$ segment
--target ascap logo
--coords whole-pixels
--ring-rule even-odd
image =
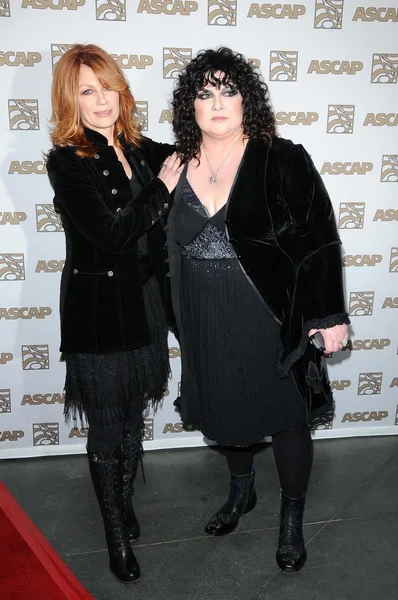
[[[39,117],[38,100],[34,99],[8,99],[9,127],[12,130],[39,130]]]
[[[24,175],[35,174],[46,174],[47,172],[45,162],[37,160],[39,161],[21,161],[23,162],[15,161],[11,161],[8,173],[12,175],[16,173]]]
[[[342,423],[347,422],[357,422],[380,421],[388,417],[389,414],[388,411],[367,411],[363,412],[345,413],[342,420]]]
[[[174,48],[168,47],[163,49],[163,79],[176,79],[179,75],[179,74],[187,65],[192,59],[192,48]]]
[[[383,350],[391,344],[391,340],[386,338],[380,339],[375,339],[377,338],[372,339],[368,338],[363,340],[358,339],[353,341],[350,340],[344,350],[358,351],[361,350]]]
[[[376,254],[374,255],[345,255],[343,258],[343,266],[346,267],[354,266],[359,267],[368,266],[373,267],[377,264],[380,264],[382,261],[382,255]]]
[[[169,357],[170,359],[177,358],[181,357],[181,352],[179,347],[170,347],[169,350]]]
[[[320,423],[314,426],[312,424],[310,429],[318,431],[321,430],[328,430],[333,428],[333,421],[330,421],[326,423]]]
[[[297,82],[298,56],[298,51],[270,51],[270,67],[269,78],[271,81],[292,82]]]
[[[68,10],[76,10],[85,4],[85,0],[22,0],[22,4],[21,8],[26,8],[30,7],[34,9],[45,9],[49,8],[55,10],[62,10],[64,7]]]
[[[8,224],[13,225],[19,225],[21,222],[26,221],[27,217],[26,213],[22,212],[0,212],[0,225],[4,225]]]
[[[382,209],[377,209],[373,221],[394,221],[392,220],[398,221],[398,209],[388,209],[384,210]]]
[[[327,129],[327,133],[338,134],[351,134],[353,133],[355,105],[328,105]]]
[[[381,178],[381,182],[398,182],[398,155],[383,155],[382,159]]]
[[[301,4],[290,4],[252,3],[249,9],[247,17],[269,18],[282,19],[288,18],[289,19],[297,19],[306,13],[306,7]]]
[[[339,391],[343,391],[352,385],[350,380],[335,380],[330,383],[330,388],[333,392],[333,390]]]
[[[374,291],[368,291],[364,292],[362,291],[360,292],[350,292],[349,309],[349,314],[353,316],[370,316],[373,314],[374,296]]]
[[[395,421],[395,426],[398,425],[398,404],[396,408]]]
[[[2,253],[0,256],[0,281],[14,281],[25,280],[25,275],[24,254],[20,253]]]
[[[71,48],[72,48],[72,44],[51,44],[51,52],[52,70],[54,73],[54,69],[59,60],[63,54]]]
[[[371,79],[371,83],[397,83],[398,79],[398,54],[373,53]]]
[[[0,414],[3,413],[10,413],[11,411],[11,398],[10,389],[0,389]]]
[[[185,425],[181,422],[176,422],[178,423],[168,423],[164,426],[163,433],[164,434],[170,433],[174,433],[191,432],[197,430],[194,425]]]
[[[316,0],[315,6],[314,28],[330,29],[341,29],[342,27],[343,10],[344,0]]]
[[[383,373],[381,372],[376,372],[372,373],[359,373],[358,390],[357,395],[373,395],[380,394],[381,392]]]
[[[161,113],[159,119],[159,123],[163,123],[166,122],[171,124],[172,122],[173,115],[172,111],[168,109],[164,109]]]
[[[37,232],[62,232],[63,230],[62,223],[60,217],[54,208],[54,204],[37,204],[36,207],[36,218]]]
[[[133,67],[137,69],[145,69],[153,64],[153,57],[149,55],[137,55],[119,54],[121,55],[114,54],[110,54],[114,59],[120,68],[125,69],[132,69]]]
[[[208,14],[207,21],[208,25],[225,26],[235,26],[237,22],[237,0],[208,0]]]
[[[389,21],[398,22],[398,8],[387,8],[383,7],[379,8],[375,7],[358,7],[355,12],[353,17],[353,21],[357,21],[360,20],[370,22],[377,21],[381,22],[385,22]]]
[[[5,442],[7,441],[12,442],[16,442],[20,439],[24,437],[24,432],[20,430],[13,430],[11,431],[0,431],[0,442]]]
[[[397,247],[393,247],[392,249],[391,247],[390,262],[389,271],[392,272],[398,272],[398,249]]]
[[[148,129],[148,101],[136,101],[136,108],[135,115],[140,125],[142,131],[147,131]]]
[[[59,445],[59,423],[55,422],[49,423],[33,423],[33,446],[52,445]]]
[[[397,387],[398,387],[398,377],[395,377],[391,382],[390,386],[389,386],[390,388]]]
[[[37,273],[45,272],[46,273],[51,273],[62,272],[66,260],[51,260],[47,261],[43,260],[38,260],[35,271]]]
[[[356,175],[365,175],[369,172],[373,170],[373,164],[370,162],[335,162],[333,163],[329,162],[325,162],[322,167],[320,174],[322,175],[326,174],[333,175]]]
[[[0,0],[0,17],[10,17],[10,11],[9,0]]]
[[[137,12],[139,13],[146,12],[150,14],[156,14],[175,15],[178,13],[181,15],[188,15],[198,10],[198,2],[191,0],[140,0]]]
[[[154,419],[152,418],[147,418],[145,419],[144,420],[144,425],[142,435],[142,441],[152,441],[154,438]]]
[[[19,66],[32,67],[36,64],[40,63],[42,59],[41,53],[35,52],[25,52],[19,51],[15,52],[11,51],[4,52],[0,51],[0,66],[6,65],[7,66]]]
[[[387,126],[398,126],[398,113],[367,113],[362,126],[367,126],[369,125],[374,126],[378,126],[378,127],[386,125]]]
[[[8,352],[4,352],[6,353],[0,353],[0,365],[4,365],[5,364],[13,359],[13,354]]]
[[[22,345],[22,366],[23,370],[38,370],[49,369],[49,349],[48,345]]]
[[[64,395],[60,393],[48,393],[44,394],[37,394],[31,395],[27,394],[23,395],[22,401],[21,402],[21,406],[29,405],[33,406],[47,404],[45,405],[56,404],[64,404]]]
[[[96,0],[96,19],[106,21],[126,21],[126,0]]]
[[[261,67],[261,60],[256,58],[248,58],[248,62],[252,65],[254,69],[260,69]]]
[[[381,308],[383,309],[388,308],[398,308],[398,297],[392,298],[394,297],[386,297]]]
[[[340,74],[354,75],[359,72],[363,69],[363,63],[360,61],[345,61],[347,60],[340,61],[334,60],[336,61],[325,60],[321,61],[315,60],[311,60],[307,73],[327,74],[342,75]]]
[[[340,229],[362,229],[364,224],[365,203],[361,202],[347,202],[345,203],[340,203],[340,207],[338,227]]]
[[[0,319],[12,320],[21,319],[43,319],[48,316],[52,314],[52,309],[49,307],[23,307],[19,308],[15,307],[9,308],[10,309],[0,307]]]
[[[79,428],[75,427],[76,428],[72,428],[68,436],[69,439],[77,438],[82,439],[86,439],[88,436],[88,428],[84,427],[83,428]]]
[[[284,124],[293,125],[311,125],[319,120],[319,114],[315,112],[277,112],[276,115],[276,123],[279,125],[286,125]]]

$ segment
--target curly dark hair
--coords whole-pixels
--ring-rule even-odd
[[[225,47],[216,50],[210,49],[200,51],[179,76],[173,94],[172,106],[173,112],[173,127],[176,138],[177,151],[182,155],[184,161],[199,157],[202,138],[201,132],[195,120],[194,102],[198,91],[209,83],[219,88],[223,85],[231,85],[240,92],[243,102],[243,133],[249,138],[264,139],[271,143],[273,138],[276,134],[275,127],[275,117],[268,96],[268,87],[254,67],[245,59],[243,55]],[[217,72],[221,72],[222,78],[216,77]]]

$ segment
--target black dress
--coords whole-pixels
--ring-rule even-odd
[[[138,250],[143,264],[143,293],[147,319],[151,341],[150,345],[130,350],[100,354],[64,353],[66,365],[65,396],[65,406],[64,413],[67,421],[71,418],[76,419],[78,414],[81,420],[93,425],[109,425],[127,420],[134,421],[149,404],[155,405],[162,400],[170,372],[168,342],[168,330],[159,285],[155,274],[146,279],[150,262],[147,244],[147,234],[138,239]],[[131,181],[132,196],[137,196],[142,187],[134,177]]]
[[[292,376],[280,380],[277,370],[279,326],[253,288],[240,267],[231,244],[227,240],[225,230],[226,205],[211,218],[189,184],[185,179],[182,198],[176,216],[176,241],[181,247],[182,265],[181,269],[182,303],[182,315],[188,351],[192,356],[194,373],[200,396],[201,412],[201,430],[206,437],[223,445],[248,446],[263,438],[307,421],[308,417],[307,409],[297,390]]]

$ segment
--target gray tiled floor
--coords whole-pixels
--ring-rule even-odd
[[[61,457],[0,462],[0,477],[71,569],[97,600],[249,600],[396,600],[398,594],[398,437],[378,437],[315,442],[315,458],[305,517],[308,562],[299,574],[281,573],[275,563],[279,503],[277,478],[271,449],[268,445],[260,448],[256,456],[256,472],[259,501],[255,510],[244,517],[235,533],[220,539],[205,536],[203,525],[226,497],[228,479],[223,457],[216,448],[147,452],[145,459],[147,486],[138,477],[135,504],[142,528],[142,537],[136,545],[136,553],[142,567],[142,578],[135,586],[125,586],[113,578],[107,568],[107,557],[99,513],[91,486],[85,456]]]

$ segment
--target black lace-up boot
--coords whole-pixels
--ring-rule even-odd
[[[102,453],[87,450],[91,476],[103,519],[109,556],[109,569],[121,582],[132,583],[138,580],[140,576],[140,567],[129,544],[126,540],[122,522],[123,508],[123,467],[121,447],[112,450],[109,458],[105,459]]]
[[[304,543],[303,532],[303,517],[305,501],[305,494],[299,498],[290,498],[281,491],[281,498],[280,525],[279,545],[276,555],[276,560],[279,567],[285,571],[297,571],[301,569],[306,561],[307,555]]]
[[[257,498],[254,483],[255,474],[254,470],[247,475],[236,476],[231,473],[230,491],[227,501],[211,519],[205,528],[205,532],[210,535],[219,536],[225,535],[233,531],[237,526],[242,515],[251,511],[256,506]]]
[[[123,521],[126,539],[130,544],[140,537],[140,527],[132,505],[132,496],[134,493],[134,483],[136,476],[139,462],[142,456],[141,428],[138,432],[125,426],[124,430],[122,447],[123,465],[124,472],[123,473]]]

